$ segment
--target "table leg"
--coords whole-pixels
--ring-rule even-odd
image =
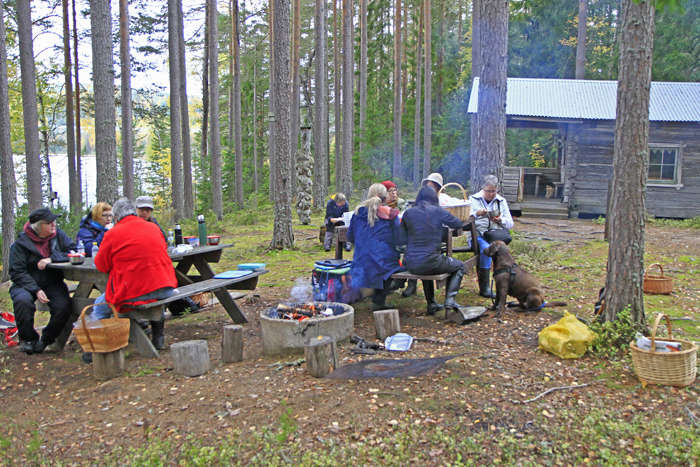
[[[339,235],[335,235],[335,247],[336,245],[335,252],[335,259],[342,260],[343,250],[345,246],[345,242],[341,242],[339,238]]]
[[[141,356],[149,358],[158,358],[159,354],[142,328],[138,325],[137,320],[130,320],[129,341],[134,345]]]
[[[231,297],[225,287],[213,291],[215,295],[231,318],[236,324],[241,324],[249,322],[236,303]],[[193,264],[202,277],[206,280],[213,278],[215,274],[205,259],[198,257],[193,257]]]
[[[79,317],[82,310],[81,305],[85,306],[85,302],[88,298],[95,284],[91,283],[81,282],[73,293],[72,302],[72,311],[69,320],[59,336],[56,339],[55,347],[60,350],[63,350],[73,330],[73,325]]]

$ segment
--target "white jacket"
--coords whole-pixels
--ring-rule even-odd
[[[493,201],[490,203],[485,200],[483,190],[469,197],[471,204],[471,216],[476,218],[476,226],[477,232],[481,235],[488,230],[496,230],[502,228],[496,223],[490,221],[488,217],[476,217],[475,212],[482,209],[491,210],[498,208],[500,211],[500,220],[504,228],[509,230],[513,228],[514,224],[506,199],[497,194]]]

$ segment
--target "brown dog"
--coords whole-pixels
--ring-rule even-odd
[[[545,302],[543,291],[534,277],[522,268],[517,265],[506,244],[501,241],[494,241],[487,249],[483,250],[484,254],[493,258],[493,275],[496,291],[495,303],[491,310],[498,308],[497,317],[505,310],[507,297],[509,295],[516,298],[522,311],[529,310],[538,310],[545,306],[566,306],[566,302]]]

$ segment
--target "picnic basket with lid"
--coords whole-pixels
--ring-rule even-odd
[[[659,313],[652,328],[651,341],[651,351],[643,350],[637,347],[635,341],[630,342],[630,349],[634,368],[638,378],[641,382],[661,385],[685,387],[691,384],[696,380],[697,366],[697,345],[689,341],[673,338],[670,319],[667,315]],[[666,319],[668,331],[668,337],[663,340],[681,344],[681,351],[665,353],[656,352],[655,343],[658,325],[662,318]]]
[[[468,201],[468,198],[466,192],[462,186],[458,183],[450,182],[442,186],[438,192],[438,195],[443,192],[445,187],[452,185],[459,187],[462,190],[465,204],[456,206],[440,206],[449,212],[456,217],[463,221],[468,220],[471,210],[471,206]]]
[[[126,318],[118,318],[117,312],[115,308],[111,303],[107,303],[113,311],[115,318],[111,318],[100,320],[102,325],[98,327],[88,327],[85,318],[85,314],[88,309],[95,306],[94,304],[85,307],[82,311],[80,317],[81,323],[73,329],[78,341],[85,352],[106,353],[118,350],[127,346],[128,342],[130,325],[130,320]]]
[[[653,263],[645,271],[643,283],[643,290],[645,293],[656,294],[670,294],[672,291],[672,279],[664,276],[663,268],[659,263]],[[653,274],[649,274],[649,270],[653,267],[657,267],[660,271],[660,275]]]

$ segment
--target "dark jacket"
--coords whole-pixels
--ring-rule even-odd
[[[159,224],[157,220],[154,216],[150,216],[149,220],[146,222],[154,223],[160,230],[167,245],[167,238],[165,233],[162,228]]]
[[[62,271],[50,268],[39,270],[37,264],[43,257],[39,252],[33,242],[23,231],[11,248],[10,253],[9,272],[13,284],[11,288],[22,288],[28,291],[35,297],[38,291],[42,289],[47,285],[56,283],[64,280]],[[68,252],[77,248],[76,243],[58,227],[56,236],[50,240],[51,253],[49,257],[55,263],[68,262]]]
[[[104,234],[109,230],[100,226],[93,221],[92,213],[90,213],[84,218],[83,218],[80,224],[80,228],[77,234],[77,241],[82,241],[84,246],[85,252],[87,257],[92,257],[92,245],[95,241],[100,247]]]
[[[396,272],[404,270],[399,263],[399,254],[396,248],[399,231],[398,211],[394,210],[395,213],[391,219],[378,218],[371,228],[368,223],[368,213],[366,207],[361,207],[353,216],[347,233],[348,241],[356,245],[350,272],[353,288],[363,288],[384,289],[383,281]]]
[[[400,245],[407,245],[403,264],[410,270],[419,267],[423,270],[429,269],[434,265],[438,265],[441,254],[441,246],[444,229],[443,225],[455,229],[461,228],[462,221],[442,208],[423,202],[409,209],[403,214],[400,227]]]
[[[330,199],[327,204],[324,224],[326,225],[326,232],[334,232],[336,224],[330,221],[331,218],[336,218],[343,217],[343,213],[344,213],[349,211],[348,202],[347,202],[341,207],[337,205],[334,199]]]

